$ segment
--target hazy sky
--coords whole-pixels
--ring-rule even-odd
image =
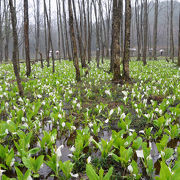
[[[29,0],[29,13],[30,21],[32,21],[33,23],[34,19],[34,2],[36,2],[36,0]],[[21,21],[21,18],[23,14],[22,15],[23,11],[22,12],[23,8],[23,0],[16,0],[17,2],[17,6],[19,13],[17,15],[19,20]],[[52,18],[56,18],[56,0],[51,0],[52,12]],[[41,13],[42,14],[43,12],[43,0],[38,0],[40,1]],[[136,0],[132,0],[132,6],[134,5],[135,1]],[[154,0],[147,0],[150,2],[154,2]],[[48,6],[48,1],[50,0],[46,0],[47,4],[47,8]],[[102,2],[105,1],[103,2],[107,2],[107,0],[102,0]],[[65,6],[66,4],[66,8],[67,10],[67,6],[68,6],[66,2]],[[173,0],[176,1],[180,2],[180,0]],[[168,1],[166,0],[159,0],[162,1]],[[43,18],[42,16],[40,17]],[[78,0],[74,0],[76,1]],[[171,0],[167,0],[169,1]],[[67,3],[67,0],[66,1]],[[124,1],[125,3],[125,0]]]

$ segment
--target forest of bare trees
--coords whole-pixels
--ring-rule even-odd
[[[44,67],[43,62],[46,59],[48,68],[50,65],[50,60],[52,60],[52,71],[55,72],[55,60],[67,59],[71,61],[73,60],[76,71],[76,80],[80,82],[79,58],[81,63],[82,68],[87,68],[92,59],[95,58],[98,69],[100,66],[100,61],[103,65],[105,59],[110,58],[110,70],[113,74],[113,81],[118,82],[123,79],[130,80],[129,67],[130,56],[137,56],[137,61],[142,60],[144,67],[147,63],[147,59],[152,59],[157,60],[157,56],[166,56],[166,62],[170,61],[175,62],[175,56],[179,56],[179,43],[178,27],[175,22],[178,10],[176,6],[180,5],[178,1],[161,1],[157,0],[153,1],[141,0],[130,1],[114,0],[102,1],[104,0],[79,0],[75,1],[67,0],[46,1],[40,2],[39,0],[31,2],[27,0],[23,2],[9,0],[9,2],[5,1],[0,1],[0,37],[1,41],[0,54],[0,62],[4,61],[8,62],[12,59],[19,89],[20,94],[24,94],[21,84],[19,74],[20,68],[19,59],[25,59],[26,65],[26,73],[29,77],[31,73],[31,61],[34,63],[40,60],[42,69]],[[165,19],[162,24],[161,20],[165,12]],[[122,62],[123,67],[122,74],[120,67]],[[10,44],[13,39],[13,50]],[[11,57],[11,50],[14,56]],[[20,19],[20,13],[22,16]],[[162,29],[162,25],[165,30]]]
[[[132,21],[131,26],[131,46],[132,52],[135,50],[135,53],[131,53],[138,56],[139,60],[141,55],[144,60],[146,56],[152,56],[155,60],[157,55],[160,55],[160,49],[164,49],[164,55],[168,56],[173,60],[173,56],[177,56],[178,48],[178,29],[179,1],[144,1],[136,0],[131,2],[132,5],[131,16]],[[53,49],[54,57],[57,50],[60,51],[59,58],[68,59],[72,60],[72,45],[70,42],[70,33],[68,24],[69,18],[68,7],[68,3],[66,0],[46,1],[29,1],[29,35],[30,59],[39,59],[39,52],[43,53],[43,57],[49,59],[48,52]],[[86,67],[85,58],[91,59],[91,55],[99,61],[99,58],[109,57],[110,53],[112,36],[112,20],[113,2],[112,0],[102,1],[87,1],[79,0],[77,1],[72,1],[73,12],[74,16],[74,22],[76,37],[78,48],[78,56],[80,57],[82,66]],[[12,59],[11,55],[12,49],[12,28],[10,24],[10,9],[8,1],[0,1],[0,38],[2,43],[0,53],[0,61],[5,60]],[[15,3],[17,18],[17,24],[19,56],[21,59],[25,59],[25,46],[24,21],[24,7],[20,0]],[[120,45],[122,50],[123,45],[125,21],[125,3],[122,2],[123,10],[121,10],[122,14],[121,21],[121,32]],[[47,14],[49,21],[47,24]],[[145,49],[142,47],[145,45]]]
[[[126,179],[137,180],[141,179],[146,180],[152,179],[159,180],[179,180],[180,174],[180,0],[0,0],[0,180],[13,180],[18,179],[29,180],[33,179],[62,180],[95,180]]]

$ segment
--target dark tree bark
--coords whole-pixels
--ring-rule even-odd
[[[123,75],[125,78],[126,79],[130,79],[129,72],[129,68],[130,52],[130,40],[131,24],[131,0],[126,0],[125,7],[125,36],[124,49],[123,64]]]
[[[18,38],[16,26],[17,26],[17,21],[15,8],[13,6],[13,1],[11,0],[9,0],[10,11],[11,13],[11,18],[13,33],[13,58],[12,56],[13,61],[13,65],[14,71],[16,78],[19,91],[19,95],[22,96],[23,96],[24,93],[23,88],[21,83],[21,79],[19,74],[18,61]]]
[[[79,48],[79,53],[81,61],[81,64],[82,68],[88,67],[87,66],[85,60],[85,55],[82,55],[86,52],[82,49],[84,49],[83,44],[82,38],[82,34],[80,34],[80,30],[78,24],[78,22],[76,14],[76,8],[75,3],[76,2],[72,1],[73,5],[74,15],[75,24],[76,24],[77,37]]]
[[[4,48],[5,54],[5,61],[7,62],[9,59],[9,41],[10,27],[10,21],[8,9],[8,6],[5,0],[4,1],[4,5],[5,19],[5,50]]]
[[[143,28],[144,26],[143,32],[144,30],[143,35],[143,41],[144,39],[143,46],[143,65],[146,65],[147,63],[147,59],[146,61],[147,55],[147,40],[148,26],[148,19],[147,4],[147,0],[144,0],[144,17]]]
[[[24,0],[24,34],[25,46],[26,62],[26,75],[29,76],[30,76],[31,70],[30,57],[29,42],[29,24],[28,9],[28,0]]]
[[[111,20],[111,13],[112,15],[111,11],[112,5],[111,4],[111,0],[108,0],[108,3],[106,7],[106,15],[107,13],[106,18],[106,20],[107,24],[106,22],[107,30],[107,40],[106,44],[107,42],[106,47],[106,57],[109,58],[110,56],[109,48],[110,42],[110,33],[111,29],[110,26],[111,28],[111,23],[110,18]]]
[[[178,65],[180,68],[180,12],[179,14],[179,28],[178,41],[179,41],[178,44]]]
[[[153,36],[154,34],[153,39],[153,56],[154,60],[157,60],[157,52],[156,54],[157,50],[157,36],[158,22],[158,4],[159,4],[158,0],[155,0],[155,6],[154,21],[154,26],[153,30],[154,28]]]
[[[61,37],[61,42],[63,54],[64,60],[66,57],[66,52],[65,47],[64,34],[62,21],[61,12],[61,4],[60,0],[58,0],[59,8],[59,19],[60,23]]]
[[[65,35],[66,48],[67,50],[69,62],[70,61],[72,60],[70,52],[70,48],[68,39],[68,35],[67,22],[66,15],[65,6],[65,2],[64,1],[66,0],[61,1],[63,2],[63,11],[64,21]]]
[[[121,16],[121,12],[122,0],[113,0],[113,7],[112,24],[112,47],[111,45],[112,51],[112,57],[111,57],[113,64],[113,81],[115,82],[119,81],[121,76],[120,73],[120,22],[122,18]]]
[[[61,61],[60,56],[60,51],[61,41],[60,28],[60,20],[59,22],[60,16],[60,12],[58,0],[56,0],[57,12],[57,22],[58,36],[58,46],[59,56],[58,54],[59,63]]]
[[[0,1],[0,43],[1,41],[0,46],[0,63],[2,63],[3,57],[3,50],[2,52],[3,48],[2,49],[3,45],[2,31],[2,6],[1,8],[2,5],[1,0]]]
[[[83,19],[84,27],[83,32],[84,30],[84,41],[83,52],[84,50],[83,55],[84,56],[83,59],[84,57],[85,66],[88,66],[86,65],[87,53],[87,24],[86,17],[85,4],[85,0],[82,0],[83,15]]]
[[[167,38],[166,47],[167,51],[166,58],[167,60],[169,56],[169,4],[168,0],[167,1],[167,30],[166,34],[167,32]]]
[[[74,66],[76,70],[76,78],[77,82],[81,81],[79,66],[78,56],[77,49],[75,34],[74,29],[74,22],[72,8],[71,0],[68,0],[69,16],[69,26],[71,38],[73,49],[73,60]]]
[[[109,48],[107,46],[107,37],[106,33],[107,35],[106,31],[107,31],[106,29],[103,12],[103,8],[101,0],[99,0],[99,10],[101,23],[100,24],[101,43],[101,52],[102,58],[101,56],[102,61],[102,65],[104,62],[105,48]],[[107,50],[106,51],[107,53]]]
[[[49,54],[47,46],[47,29],[46,25],[47,27],[46,23],[46,19],[45,6],[46,5],[45,0],[44,1],[44,31],[45,45],[45,50],[47,63],[47,67],[51,66],[50,65],[49,58]]]
[[[92,30],[91,26],[92,22],[92,13],[89,13],[92,11],[92,3],[91,6],[89,0],[87,2],[88,6],[87,4],[87,11],[88,23],[87,21],[88,25],[88,63],[90,63],[91,59],[91,38]],[[91,14],[91,16],[89,15]]]
[[[39,52],[40,36],[40,15],[39,10],[40,12],[40,3],[39,5],[40,1],[40,0],[35,1],[37,2],[37,6],[36,19],[37,23],[36,28],[37,26],[36,30],[37,28],[36,35],[36,53],[35,58],[37,61]]]
[[[44,1],[45,12],[48,28],[48,33],[49,43],[48,47],[49,45],[48,49],[52,48],[51,49],[52,53],[51,51],[52,58],[53,68],[52,66],[53,70],[53,74],[55,71],[55,65],[54,56],[54,52],[52,40],[51,33],[51,26],[50,22],[51,24],[51,19],[48,15],[46,5],[45,0]],[[50,15],[52,14],[50,13],[49,13]]]
[[[171,8],[170,12],[171,10],[170,15],[170,57],[173,63],[174,63],[174,41],[173,26],[173,0],[171,0]]]
[[[99,19],[98,21],[99,18],[98,17],[96,5],[96,1],[94,0],[93,1],[94,8],[96,23],[95,21],[96,25],[96,58],[97,66],[99,69],[100,55],[100,44],[99,29]]]
[[[43,69],[44,68],[43,61],[43,57],[41,52],[39,52],[41,64],[41,68]]]
[[[140,31],[140,19],[139,14],[140,10],[139,9],[138,0],[136,0],[135,3],[135,13],[136,25],[137,39],[137,61],[140,61],[141,59],[141,46]]]
[[[122,4],[120,12],[121,10],[121,16],[120,29],[120,37],[121,51],[121,56],[123,60],[123,56],[124,44],[124,34],[123,27],[124,23],[123,14],[123,2],[122,0]]]

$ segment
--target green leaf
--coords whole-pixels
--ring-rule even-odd
[[[16,172],[18,179],[19,180],[23,180],[23,173],[20,171],[18,167],[15,167]]]
[[[34,148],[30,150],[29,149],[29,154],[35,154],[39,152],[41,150],[39,149],[41,148],[38,147]]]
[[[93,165],[87,164],[86,167],[86,173],[89,179],[90,180],[99,180],[99,178],[92,166]]]
[[[104,180],[109,180],[112,175],[113,171],[113,167],[111,167],[108,172],[103,179]]]
[[[168,148],[166,149],[165,149],[164,153],[165,153],[164,157],[166,161],[168,159],[173,155],[174,151],[172,148]]]
[[[156,180],[171,180],[171,173],[168,167],[165,163],[166,162],[161,162],[161,166],[160,175],[159,177],[155,177]]]
[[[30,159],[29,159],[25,157],[22,158],[23,163],[26,167],[27,168],[33,170],[33,167],[31,163]]]
[[[35,166],[34,170],[35,168],[35,173],[36,171],[37,173],[40,168],[43,162],[44,156],[42,155],[38,157],[35,161]]]
[[[137,139],[133,141],[132,149],[133,147],[133,149],[138,150],[142,144],[142,139],[143,138],[139,137]]]
[[[24,178],[22,179],[27,180],[28,178],[31,174],[31,170],[29,168],[24,175]]]
[[[99,179],[102,180],[103,180],[104,169],[103,171],[102,167],[99,171]]]

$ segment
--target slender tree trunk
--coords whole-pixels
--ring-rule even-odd
[[[91,28],[92,30],[91,26],[92,20],[91,22],[92,16],[90,18],[90,13],[92,9],[92,5],[88,4],[90,3],[89,0],[87,1],[88,7],[87,5],[87,10],[88,16],[87,14],[88,18],[88,63],[90,63],[91,59],[91,30],[92,32]]]
[[[116,82],[120,80],[121,75],[120,74],[120,23],[122,18],[121,16],[121,12],[122,0],[113,0],[113,12],[112,27],[113,31],[112,36],[112,46],[111,48],[113,49],[112,54],[113,70],[113,79],[112,81]]]
[[[143,65],[146,65],[147,63],[146,59],[147,57],[147,40],[148,26],[148,19],[147,4],[147,0],[144,0],[144,21],[143,25],[144,29],[144,33],[143,31],[144,36],[143,39],[144,37],[143,50]]]
[[[77,49],[75,34],[74,29],[74,25],[73,14],[72,9],[71,0],[68,0],[69,14],[69,26],[71,38],[73,49],[73,60],[76,71],[76,78],[77,82],[81,81],[79,66],[78,56]]]
[[[41,65],[42,70],[44,68],[43,61],[43,57],[41,52],[39,52]]]
[[[106,12],[107,10],[107,19],[106,17],[107,24],[106,22],[107,30],[107,37],[106,52],[106,57],[109,58],[110,56],[109,48],[110,42],[110,31],[111,27],[110,29],[111,24],[110,20],[111,16],[112,12],[111,14],[111,9],[112,5],[111,4],[111,0],[108,0],[108,4],[106,10],[107,8]]]
[[[124,37],[123,26],[124,22],[123,15],[123,2],[122,0],[122,4],[120,12],[121,10],[121,16],[120,29],[120,35],[121,49],[121,56],[123,60],[124,43]]]
[[[141,0],[141,11],[140,15],[141,13],[140,20],[140,25],[141,23],[140,28],[140,32],[141,46],[141,58],[143,56],[143,52],[144,42],[143,27],[143,15],[144,7],[143,0]]]
[[[180,68],[180,11],[179,13],[179,28],[178,41],[179,41],[178,44],[178,65]]]
[[[1,41],[0,46],[0,63],[2,63],[3,57],[3,49],[2,46],[3,48],[3,44],[2,31],[2,6],[1,8],[2,4],[1,0],[0,1],[0,43]]]
[[[56,0],[57,12],[57,21],[58,35],[58,47],[59,53],[58,58],[60,62],[60,51],[61,41],[60,28],[60,22],[59,21],[60,17],[60,13],[59,4],[57,0]]]
[[[87,24],[86,17],[85,4],[85,0],[82,0],[83,14],[83,16],[84,20],[83,18],[84,24],[84,31],[83,29],[84,33],[84,44],[83,48],[84,52],[83,54],[84,58],[83,56],[84,60],[83,61],[85,62],[85,66],[88,66],[86,65],[87,53]]]
[[[88,67],[87,66],[85,60],[85,55],[82,55],[86,52],[82,49],[84,49],[83,44],[82,37],[83,39],[82,34],[82,32],[80,35],[80,30],[78,24],[78,22],[76,14],[76,8],[75,3],[76,2],[72,1],[73,5],[74,14],[74,18],[73,22],[75,20],[77,34],[77,38],[79,47],[79,53],[81,61],[81,64],[82,68]]]
[[[167,1],[167,42],[166,47],[167,45],[166,49],[167,47],[167,52],[166,56],[167,60],[169,56],[169,4],[168,0]]]
[[[61,13],[61,4],[60,0],[58,0],[59,8],[59,14],[60,18],[59,16],[60,23],[61,33],[61,42],[63,53],[64,60],[66,57],[66,53],[65,46],[64,35],[63,31],[64,33],[63,28],[62,20]]]
[[[49,56],[48,48],[47,47],[47,33],[46,20],[46,15],[45,11],[46,1],[45,0],[43,1],[44,3],[44,32],[45,36],[44,34],[45,38],[45,50],[47,63],[47,67],[51,66],[50,65]]]
[[[66,15],[65,6],[65,2],[64,1],[66,0],[61,1],[63,2],[63,9],[64,21],[65,35],[66,48],[67,50],[69,62],[70,61],[72,60],[71,57],[70,52],[70,48],[68,39],[68,35],[67,22]]]
[[[12,56],[13,62],[14,71],[16,78],[19,91],[19,95],[22,96],[23,96],[24,93],[23,88],[21,83],[21,79],[19,74],[18,61],[18,37],[16,28],[17,24],[16,12],[14,7],[13,6],[13,1],[11,0],[9,0],[10,11],[11,13],[11,18],[13,33],[13,58]]]
[[[156,54],[157,50],[157,34],[158,20],[158,2],[159,4],[158,0],[155,0],[155,6],[154,21],[154,29],[153,27],[154,30],[153,35],[154,33],[153,40],[153,56],[154,60],[157,60],[157,52]]]
[[[45,6],[45,13],[47,21],[48,29],[48,31],[49,45],[48,45],[50,50],[51,47],[51,50],[52,54],[51,52],[52,57],[53,69],[53,74],[55,71],[55,65],[54,56],[54,52],[52,40],[51,33],[51,23],[50,25],[51,21],[51,18],[48,17],[47,9],[46,6],[46,2],[44,8]],[[51,15],[51,13],[48,14]]]
[[[123,64],[123,75],[126,79],[130,79],[129,72],[129,68],[130,52],[130,40],[131,24],[131,0],[126,0],[125,7],[125,36],[124,49]]]
[[[104,45],[107,45],[107,38],[106,33],[107,35],[106,30],[107,32],[104,19],[103,15],[103,11],[102,6],[103,8],[101,0],[99,0],[99,8],[101,23],[100,28],[101,26],[100,30],[101,28],[101,51],[102,59],[102,63],[104,63],[104,60],[105,48],[109,48],[106,46]]]
[[[141,46],[140,31],[140,24],[139,11],[140,13],[139,9],[138,0],[136,0],[135,5],[135,10],[136,24],[137,39],[137,61],[140,61],[141,59],[141,52],[140,54],[141,50]]]
[[[97,1],[93,0],[94,9],[96,22],[96,58],[97,66],[99,69],[100,55],[100,45],[99,30],[99,22],[97,13],[96,2]]]
[[[36,38],[36,53],[35,57],[36,55],[35,59],[37,60],[38,58],[39,50],[39,46],[40,42],[39,44],[40,36],[40,12],[39,14],[40,8],[40,3],[39,5],[40,1],[38,0],[36,0],[37,6],[36,19],[37,23],[36,27],[37,25]]]
[[[170,21],[170,57],[173,63],[174,63],[174,42],[173,27],[173,0],[171,0],[171,6]]]
[[[24,0],[24,33],[25,39],[24,37],[25,42],[25,46],[26,60],[26,75],[29,76],[30,76],[31,70],[30,58],[29,41],[29,24],[28,9],[28,0]]]
[[[6,1],[4,0],[4,5],[5,19],[5,50],[4,48],[5,54],[5,61],[7,62],[9,59],[9,38],[10,24],[9,16],[8,13],[9,15],[8,11],[8,7]]]

